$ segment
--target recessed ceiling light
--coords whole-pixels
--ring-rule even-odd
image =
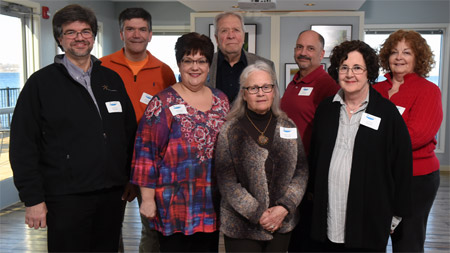
[[[233,5],[232,8],[239,8],[239,5]]]
[[[315,3],[307,3],[304,5],[310,7],[315,6]]]

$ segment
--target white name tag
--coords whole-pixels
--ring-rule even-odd
[[[401,115],[404,113],[405,109],[405,108],[400,106],[396,106],[398,110]]]
[[[290,128],[280,127],[280,137],[284,139],[297,139],[297,128]]]
[[[378,117],[367,113],[363,113],[360,123],[361,124],[370,128],[375,129],[373,130],[378,130],[379,125],[381,121],[381,118]]]
[[[122,109],[120,101],[110,101],[105,103],[108,111],[110,113],[118,113],[122,112]]]
[[[140,99],[140,102],[145,104],[148,105],[148,104],[153,97],[153,96],[144,92],[143,93]]]
[[[302,87],[299,93],[298,92],[298,96],[310,96],[312,92],[313,88],[314,87]]]
[[[173,116],[175,116],[179,114],[187,114],[187,111],[185,105],[181,104],[177,105],[174,105],[169,108]]]

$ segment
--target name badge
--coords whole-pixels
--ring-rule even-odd
[[[110,113],[118,113],[122,112],[122,109],[120,101],[110,101],[105,103],[108,111]]]
[[[175,116],[179,114],[187,114],[187,111],[185,105],[181,104],[177,105],[174,105],[169,108],[173,116]]]
[[[380,122],[381,122],[381,118],[378,117],[367,113],[363,113],[360,123],[361,124],[370,128],[375,129],[373,130],[378,130]]]
[[[140,102],[145,104],[148,105],[148,104],[153,97],[153,96],[144,92],[143,93],[140,99]]]
[[[280,127],[280,137],[284,139],[297,139],[297,128],[290,128]]]
[[[405,107],[397,106],[396,106],[398,110],[401,115],[404,113],[405,109]]]
[[[310,96],[312,92],[313,88],[314,87],[302,87],[299,93],[298,92],[298,96]]]

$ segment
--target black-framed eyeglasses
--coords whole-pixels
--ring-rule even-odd
[[[90,30],[83,30],[79,32],[73,30],[69,30],[63,33],[63,35],[67,37],[69,39],[73,39],[77,37],[79,33],[82,37],[86,39],[92,38],[93,36],[93,32]]]
[[[354,65],[354,66],[350,68],[350,67],[346,65],[343,65],[339,67],[339,73],[344,74],[346,74],[351,69],[354,74],[361,74],[365,72],[366,70],[367,69],[359,65]]]
[[[264,93],[268,93],[272,92],[274,85],[275,84],[265,84],[267,85],[260,86],[256,86],[242,87],[242,89],[246,90],[251,94],[257,94],[259,91],[260,88]]]

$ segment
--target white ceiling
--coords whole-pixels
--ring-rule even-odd
[[[309,11],[344,10],[358,10],[366,0],[276,0],[276,9],[271,9],[270,11]],[[198,12],[203,11],[217,11],[240,10],[239,8],[234,8],[234,6],[239,6],[239,0],[178,0],[182,3],[188,7]],[[315,6],[305,6],[311,3]],[[248,3],[251,0],[247,0]]]
[[[332,11],[359,10],[366,0],[275,0],[276,4],[276,8],[267,11]],[[177,0],[167,0],[165,1],[179,2],[192,9],[197,12],[227,11],[233,10],[237,11],[241,11],[242,9],[234,7],[239,6],[239,1],[245,1],[249,2],[252,0]],[[139,1],[158,2],[162,2],[162,0],[141,0]],[[137,1],[135,0],[112,0],[121,2],[132,1]],[[308,6],[305,4],[310,4],[311,2],[315,6]],[[258,9],[254,10],[258,12]]]

